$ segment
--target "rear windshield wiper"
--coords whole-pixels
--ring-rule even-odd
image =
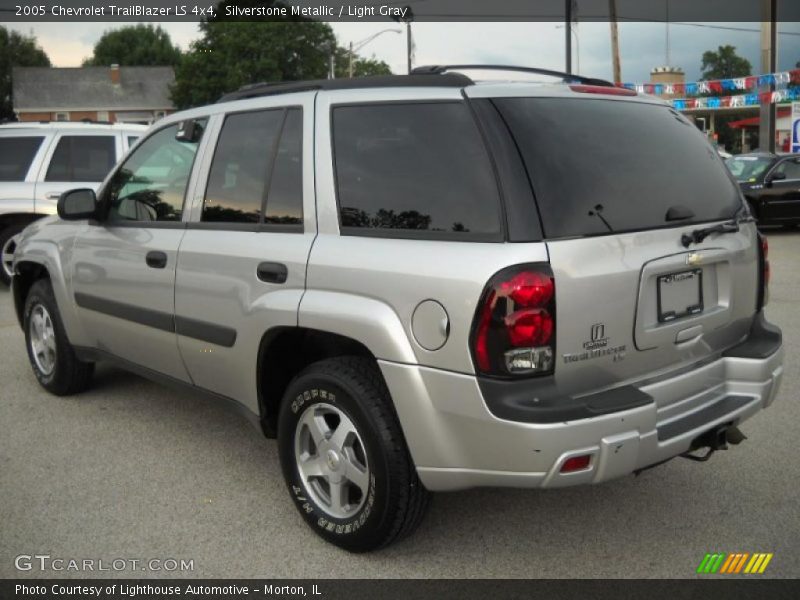
[[[687,248],[693,243],[697,244],[702,242],[705,238],[712,234],[735,233],[739,231],[742,223],[753,221],[753,218],[749,215],[745,206],[742,206],[737,212],[732,220],[721,223],[716,225],[694,230],[690,233],[684,233],[681,237],[681,242],[683,246]]]
[[[612,227],[602,214],[604,208],[602,204],[595,205],[593,210],[588,210],[588,216],[595,216],[599,218],[608,230],[609,232],[614,233],[614,229]]]

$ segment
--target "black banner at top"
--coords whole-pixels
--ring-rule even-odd
[[[134,22],[195,21],[219,19],[238,21],[261,20],[295,20],[310,19],[329,22],[434,21],[440,22],[493,21],[509,22],[540,21],[608,21],[612,4],[619,22],[755,22],[768,20],[771,13],[773,20],[784,22],[800,21],[800,1],[796,0],[456,0],[385,0],[381,1],[293,0],[150,0],[0,0],[0,22],[43,22],[47,21],[76,22],[98,21],[109,22]]]

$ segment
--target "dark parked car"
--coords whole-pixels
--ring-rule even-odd
[[[752,153],[734,156],[726,160],[727,166],[738,181],[743,193],[760,225],[793,225],[800,224],[800,154],[779,155],[770,153]]]

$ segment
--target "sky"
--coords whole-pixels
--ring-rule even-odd
[[[487,63],[532,66],[563,70],[565,29],[559,23],[443,23],[417,22],[412,25],[415,48],[415,66],[424,64]],[[671,23],[669,27],[669,64],[684,69],[688,82],[699,79],[703,52],[727,44],[736,46],[739,54],[751,61],[754,75],[761,72],[759,55],[760,23],[725,23],[685,24]],[[13,23],[5,26],[27,34],[33,33],[55,67],[77,66],[92,53],[93,45],[105,31],[123,26],[119,23],[87,23],[81,25],[58,23]],[[623,81],[636,83],[648,81],[651,68],[667,64],[667,26],[662,23],[620,23],[619,28],[620,49]],[[395,73],[404,73],[406,69],[406,38],[397,23],[333,23],[332,27],[342,45],[359,42],[386,28],[399,30],[385,33],[362,48],[361,55],[386,61]],[[573,68],[584,75],[608,79],[612,77],[611,66],[610,29],[608,23],[585,22],[576,25],[573,46]],[[778,71],[793,68],[800,58],[800,23],[781,23],[778,28]],[[163,23],[162,26],[183,50],[200,34],[196,23]]]

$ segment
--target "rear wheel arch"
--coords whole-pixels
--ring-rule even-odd
[[[276,437],[278,416],[282,399],[285,391],[293,379],[308,366],[325,359],[344,356],[360,356],[376,361],[376,356],[360,341],[328,331],[302,327],[285,327],[270,328],[262,337],[258,351],[256,379],[260,418],[263,432],[269,438]]]

